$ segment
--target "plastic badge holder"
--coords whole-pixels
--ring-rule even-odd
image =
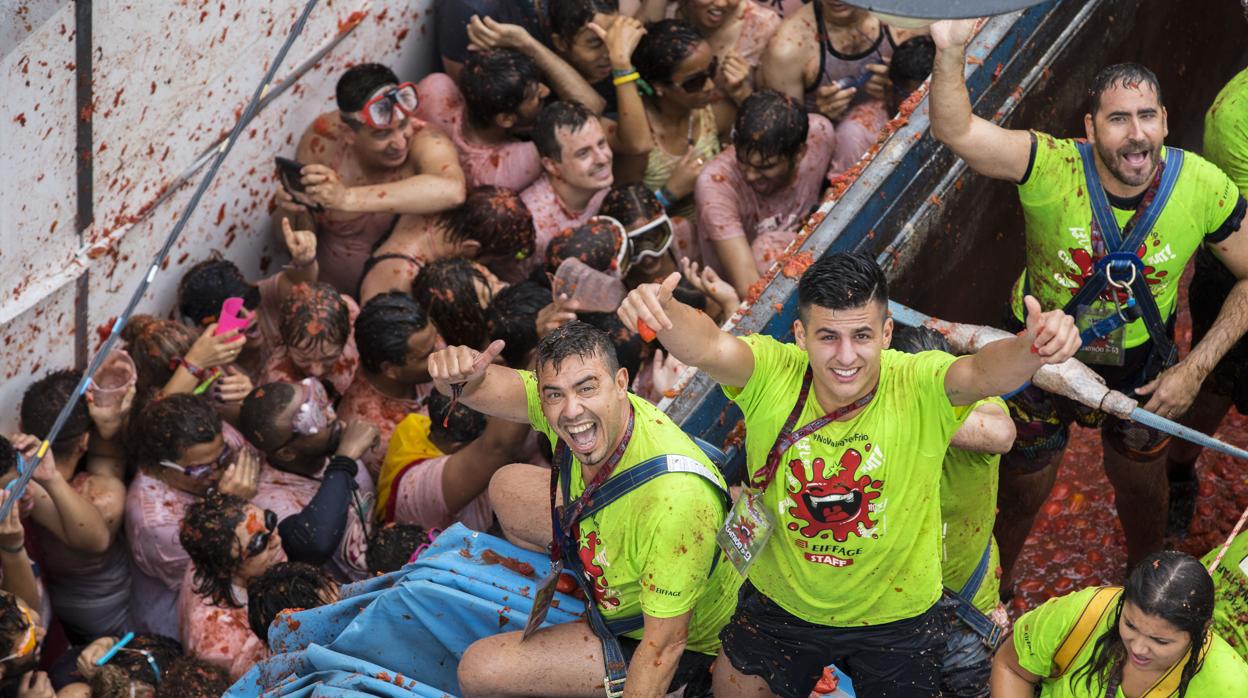
[[[137,371],[132,359],[124,349],[114,348],[105,359],[92,377],[92,394],[96,407],[113,407],[121,404],[127,391],[137,383]]]
[[[228,333],[236,329],[245,330],[250,323],[250,318],[245,314],[242,297],[230,297],[225,300],[220,311],[215,335],[220,336]]]
[[[615,312],[621,304],[626,294],[626,290],[621,280],[609,274],[594,269],[576,258],[570,257],[562,261],[557,270],[552,290],[556,298],[564,293],[570,301],[576,301],[579,305],[579,310],[586,312]]]

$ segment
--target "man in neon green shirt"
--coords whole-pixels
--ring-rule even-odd
[[[1235,76],[1220,92],[1205,116],[1203,154],[1230,177],[1243,196],[1248,196],[1248,68]],[[1212,435],[1233,404],[1241,414],[1248,414],[1248,340],[1242,339],[1219,361],[1202,385],[1199,395],[1182,422],[1188,426]],[[1203,248],[1196,255],[1195,273],[1189,288],[1189,308],[1192,318],[1192,342],[1197,345],[1208,334],[1237,279],[1207,249]],[[1169,532],[1175,535],[1185,535],[1194,513],[1197,490],[1195,465],[1202,448],[1186,441],[1174,441],[1169,449],[1167,469],[1170,483]]]
[[[1214,606],[1214,586],[1200,562],[1183,553],[1168,551],[1147,557],[1133,571],[1125,587],[1088,588],[1051,600],[1021,616],[994,659],[991,688],[993,698],[1033,698],[1039,685],[1039,698],[1170,698],[1174,696],[1223,697],[1248,695],[1248,667],[1210,624]]]
[[[1114,389],[1137,394],[1144,409],[1174,419],[1186,412],[1206,375],[1248,327],[1248,227],[1244,200],[1227,176],[1199,156],[1163,146],[1168,122],[1155,75],[1138,63],[1105,67],[1093,81],[1085,124],[1087,143],[1035,132],[1005,129],[973,114],[963,76],[965,45],[974,31],[974,20],[935,22],[931,31],[937,50],[930,97],[932,134],[984,176],[1017,182],[1026,224],[1026,267],[1012,293],[1011,313],[1021,327],[1024,292],[1034,293],[1046,307],[1061,305],[1088,327],[1102,318],[1114,323],[1120,310],[1128,321],[1080,354]],[[1115,491],[1117,508],[1126,536],[1129,567],[1163,544],[1167,498],[1164,434],[1075,404],[1032,387],[1008,400],[1019,432],[1014,449],[1003,458],[996,530],[1005,575],[1004,589],[1035,518],[1053,485],[1072,422],[1101,429],[1106,473]],[[1176,365],[1173,338],[1174,305],[1183,268],[1199,246],[1205,245],[1239,280],[1205,339]]]
[[[1018,387],[1046,363],[1058,363],[1072,356],[1080,343],[1072,319],[1059,311],[1043,313],[1034,298],[1028,298],[1029,326],[1020,336],[992,343],[973,356],[957,358],[936,351],[910,355],[888,350],[893,323],[887,316],[887,282],[881,269],[867,256],[838,253],[822,257],[805,272],[798,286],[799,319],[794,322],[795,345],[763,335],[738,337],[721,330],[709,317],[671,297],[680,274],[632,290],[618,312],[625,326],[652,328],[672,356],[711,375],[744,412],[746,463],[752,486],[762,491],[750,498],[765,514],[755,518],[755,530],[771,528],[770,537],[754,557],[732,621],[725,627],[714,682],[715,696],[775,695],[806,698],[829,662],[852,677],[856,692],[865,696],[928,696],[938,694],[946,627],[935,605],[941,594],[939,481],[946,447],[977,401]]]
[[[607,622],[642,616],[640,630],[625,632],[618,640],[630,667],[623,696],[656,696],[706,679],[719,644],[720,630],[735,609],[735,595],[740,582],[730,564],[716,564],[715,531],[726,514],[725,484],[713,461],[662,412],[628,391],[629,373],[618,365],[614,347],[605,333],[582,322],[571,322],[549,333],[537,347],[536,372],[518,371],[489,363],[503,349],[502,339],[491,344],[483,354],[467,347],[450,347],[429,357],[429,371],[437,389],[450,395],[452,385],[463,385],[461,399],[468,406],[489,415],[530,424],[556,447],[557,467],[567,468],[565,514],[586,494],[587,506],[614,481],[626,480],[657,456],[666,458],[669,473],[647,481],[573,525],[565,535],[577,545],[576,553],[594,603]],[[604,649],[586,623],[563,624],[539,630],[524,642],[519,631],[485,638],[469,647],[459,666],[459,682],[464,696],[602,696]],[[491,480],[490,495],[506,535],[516,543],[542,550],[552,543],[551,471],[525,464],[508,465]],[[559,453],[570,452],[568,464],[558,465]]]

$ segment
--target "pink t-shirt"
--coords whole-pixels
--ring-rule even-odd
[[[199,498],[193,495],[173,488],[140,470],[128,488],[125,512],[125,529],[131,553],[137,566],[147,575],[160,581],[170,590],[178,591],[190,560],[179,541],[179,528],[188,506]]]
[[[546,248],[551,239],[565,229],[578,227],[597,214],[609,189],[604,189],[593,196],[584,210],[578,213],[568,210],[553,188],[548,176],[544,173],[519,195],[530,211],[536,232],[535,253],[529,257],[527,268],[531,270],[544,264]]]
[[[185,652],[213,665],[224,668],[229,672],[231,680],[237,680],[253,666],[270,656],[266,641],[253,633],[248,622],[247,595],[246,589],[236,585],[232,587],[234,599],[243,605],[238,608],[216,605],[210,598],[195,593],[193,580],[194,566],[190,565],[186,571],[177,605],[180,624],[180,638]]]
[[[755,2],[747,2],[742,19],[742,26],[734,47],[736,52],[753,68],[758,68],[761,64],[764,51],[769,40],[782,24],[782,18],[771,3],[760,4]],[[789,0],[801,7],[801,0]]]
[[[401,524],[414,524],[427,528],[446,528],[456,522],[478,531],[487,532],[493,522],[493,513],[486,491],[479,495],[458,512],[449,512],[445,502],[442,482],[444,471],[451,456],[445,455],[424,460],[411,465],[398,475],[398,482],[394,484],[394,521]]]
[[[346,343],[337,361],[326,375],[321,377],[322,382],[330,383],[339,395],[343,395],[349,388],[354,378],[359,362],[359,356],[353,333],[349,331]],[[279,340],[266,362],[261,384],[273,382],[298,382],[307,376],[291,360],[285,347],[281,342],[279,332]],[[359,312],[359,306],[351,297],[341,295],[348,308],[350,326],[353,327]]]
[[[419,104],[417,110],[417,117],[436,125],[448,134],[456,147],[469,188],[487,185],[505,187],[518,192],[529,186],[542,173],[539,155],[533,143],[515,140],[498,145],[476,144],[465,139],[463,123],[466,116],[464,99],[459,89],[447,74],[434,73],[425,77],[418,85]]]
[[[799,163],[795,180],[790,186],[772,195],[761,196],[745,180],[737,164],[735,146],[726,149],[704,168],[696,183],[695,193],[698,204],[698,232],[704,239],[721,240],[745,236],[752,242],[760,235],[767,233],[796,231],[819,202],[819,197],[837,141],[834,128],[828,120],[818,115],[809,115],[809,133],[806,143],[806,151]]]
[[[432,382],[416,386],[413,398],[405,399],[386,396],[376,389],[361,369],[337,408],[338,417],[349,422],[357,419],[366,421],[377,427],[380,433],[378,444],[364,454],[360,460],[374,479],[378,477],[382,461],[395,426],[407,415],[414,412],[428,415],[426,401],[433,388]]]
[[[783,18],[787,18],[793,16],[808,0],[752,0],[758,6],[767,8],[778,13]]]

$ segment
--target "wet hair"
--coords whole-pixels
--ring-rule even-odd
[[[413,295],[424,309],[448,346],[463,345],[482,350],[486,343],[486,330],[485,311],[478,301],[477,284],[488,289],[489,284],[481,270],[472,261],[456,258],[435,261],[425,265],[418,274],[413,283]]]
[[[393,85],[399,82],[397,75],[389,67],[376,63],[364,63],[350,68],[341,76],[336,85],[336,98],[338,109],[345,113],[353,113],[361,110],[370,96],[380,88],[386,85]]]
[[[947,353],[953,353],[947,339],[940,333],[930,328],[923,326],[912,326],[895,323],[889,348],[912,354],[927,351],[941,351]]]
[[[616,365],[626,369],[631,380],[639,372],[645,350],[645,344],[634,328],[626,327],[615,312],[591,313],[578,313],[578,319],[606,334],[614,349]]]
[[[595,14],[602,14],[613,15],[619,13],[618,0],[552,0],[549,9],[551,32],[570,44],[583,27],[592,21]]]
[[[1124,604],[1130,602],[1143,614],[1161,618],[1181,632],[1187,633],[1191,641],[1190,654],[1182,669],[1178,693],[1179,698],[1184,698],[1191,679],[1200,671],[1203,661],[1200,651],[1209,633],[1214,605],[1214,584],[1207,570],[1197,559],[1178,551],[1163,551],[1148,556],[1133,569],[1115,608],[1112,624],[1096,641],[1090,659],[1071,676],[1074,683],[1082,679],[1090,692],[1094,680],[1099,683],[1112,675],[1120,680],[1125,651],[1119,628]]]
[[[174,660],[166,672],[162,666],[162,680],[156,687],[156,698],[216,698],[224,694],[229,688],[231,683],[228,672],[224,668],[213,665],[190,655],[185,655]]]
[[[43,439],[48,437],[61,410],[68,403],[72,403],[69,416],[52,447],[55,457],[68,456],[83,435],[90,432],[92,424],[85,399],[79,400],[76,391],[83,372],[69,369],[54,372],[33,383],[24,393],[20,408],[20,423],[23,432]]]
[[[361,364],[368,372],[381,373],[384,363],[399,365],[406,363],[410,352],[408,342],[412,335],[425,329],[428,325],[428,318],[423,308],[408,294],[401,291],[392,291],[372,297],[362,308],[355,323],[354,334]]]
[[[253,311],[260,305],[260,292],[257,286],[251,284],[233,262],[219,258],[212,258],[194,265],[181,278],[178,289],[179,312],[197,326],[205,326],[219,320],[218,316],[222,305],[229,297],[243,297],[245,307]]]
[[[613,218],[630,228],[632,223],[640,219],[651,220],[665,212],[664,208],[652,191],[639,181],[631,183],[613,186],[604,198],[598,214]]]
[[[179,540],[194,566],[193,584],[195,593],[208,597],[216,605],[227,608],[238,608],[242,606],[234,597],[232,590],[232,575],[242,561],[242,551],[235,552],[238,547],[234,529],[246,518],[246,502],[239,497],[214,490],[201,499],[192,502],[187,508],[179,529]]]
[[[619,229],[602,219],[593,219],[577,228],[565,229],[550,240],[545,251],[545,265],[547,274],[555,274],[563,260],[570,257],[577,258],[588,266],[598,271],[609,272],[615,267],[617,250],[622,242]]]
[[[273,382],[254,388],[243,401],[240,410],[238,428],[246,440],[265,453],[278,448],[291,437],[291,424],[279,424],[279,417],[297,397],[297,389],[295,384],[283,382]]]
[[[734,124],[733,139],[737,158],[743,160],[755,154],[765,162],[773,161],[777,158],[792,160],[797,156],[808,135],[809,125],[807,113],[800,101],[774,90],[761,90],[755,92],[742,103]]]
[[[646,25],[646,33],[641,39],[632,55],[632,62],[640,76],[648,82],[672,84],[672,77],[681,63],[694,53],[705,40],[689,23],[676,19],[666,19]]]
[[[132,426],[130,442],[136,462],[153,465],[162,460],[176,461],[184,455],[185,450],[197,445],[211,442],[222,433],[222,419],[207,397],[188,394],[175,394],[151,402],[145,406]]]
[[[531,281],[525,281],[500,290],[486,311],[488,338],[491,342],[500,338],[506,342],[501,355],[507,366],[516,369],[527,368],[526,360],[529,354],[537,345],[536,317],[542,308],[551,303],[551,290]]]
[[[481,51],[470,51],[465,59],[459,78],[459,86],[464,98],[466,115],[478,128],[493,125],[495,117],[517,113],[523,102],[539,89],[541,74],[534,60],[516,50],[500,48]]]
[[[1159,104],[1163,104],[1160,84],[1155,74],[1148,68],[1140,64],[1132,62],[1111,65],[1104,68],[1094,77],[1092,85],[1089,89],[1087,97],[1087,109],[1089,113],[1095,116],[1099,110],[1103,94],[1113,87],[1134,88],[1142,84],[1150,86],[1154,90]]]
[[[526,257],[534,251],[536,233],[530,211],[515,191],[503,187],[481,186],[473,189],[469,192],[464,204],[446,213],[442,218],[442,225],[448,241],[459,242],[471,239],[481,243],[480,255],[484,257],[513,256],[523,253]]]
[[[183,656],[183,647],[178,640],[161,635],[141,634],[135,636],[125,648],[131,650],[143,650],[149,653],[162,673],[161,677],[157,677],[145,655],[134,651],[120,651],[97,673],[97,677],[104,673],[103,669],[111,669],[108,675],[100,681],[101,685],[97,690],[95,678],[92,682],[92,698],[103,696],[116,696],[120,698],[129,698],[131,681],[136,681],[155,686],[160,683],[166,669],[172,665],[174,661]]]
[[[306,609],[319,607],[324,604],[324,595],[335,583],[321,568],[302,562],[284,562],[275,565],[259,576],[250,580],[247,585],[248,601],[248,621],[252,632],[267,643],[268,631],[274,619],[282,612],[289,609]]]
[[[0,593],[0,647],[3,647],[6,655],[10,653],[13,646],[21,634],[25,633],[30,624],[25,614],[21,609],[16,596],[10,592]],[[10,662],[22,662],[30,659],[28,657],[8,660],[1,665],[7,668],[11,666]]]
[[[887,306],[888,290],[887,280],[879,266],[867,254],[839,252],[827,254],[813,263],[802,276],[798,284],[799,312],[804,314],[812,304],[831,310],[846,310],[860,307],[872,301],[881,303]]]
[[[473,441],[483,433],[487,424],[486,416],[468,407],[461,402],[456,404],[452,411],[450,398],[436,391],[429,395],[427,402],[428,414],[431,421],[431,435],[436,435],[447,441],[458,443],[465,443]],[[446,426],[442,426],[445,420]]]
[[[196,332],[179,323],[144,314],[132,316],[121,332],[122,339],[126,342],[127,350],[136,366],[136,409],[167,384],[175,372],[170,366],[172,359],[186,355],[197,338]]]
[[[889,63],[889,78],[894,84],[903,86],[908,93],[928,78],[933,68],[936,50],[933,39],[927,35],[920,35],[909,39],[897,46]]]
[[[429,532],[419,525],[390,523],[383,526],[376,526],[369,538],[366,554],[366,562],[371,576],[396,571],[406,565],[417,548],[429,540]]]
[[[6,475],[17,467],[18,457],[17,451],[9,440],[0,434],[0,476]]]
[[[539,370],[548,364],[558,373],[564,360],[574,356],[587,360],[596,357],[603,361],[609,374],[614,375],[619,366],[614,345],[607,333],[583,321],[577,320],[565,324],[546,335],[538,344],[537,351],[536,365]]]
[[[343,346],[347,343],[351,329],[349,309],[339,292],[331,285],[319,282],[311,285],[302,282],[294,286],[282,304],[280,315],[280,330],[283,343],[289,347],[304,349],[319,346]]]
[[[545,105],[537,117],[532,130],[532,139],[541,157],[548,158],[558,162],[562,161],[562,145],[559,140],[558,133],[559,129],[564,129],[572,133],[577,133],[592,119],[597,118],[588,108],[577,102],[555,101]]]

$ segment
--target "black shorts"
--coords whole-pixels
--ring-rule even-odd
[[[1197,345],[1210,329],[1237,279],[1202,244],[1196,255],[1195,273],[1189,288],[1189,305],[1192,321],[1192,346]],[[1203,389],[1233,399],[1236,409],[1242,414],[1248,414],[1248,336],[1240,339],[1227,353],[1206,378]]]
[[[682,654],[667,692],[671,693],[684,687],[683,695],[687,698],[697,698],[711,695],[711,668],[716,656],[686,650]],[[640,644],[639,640],[621,636],[618,640],[626,660],[631,664],[633,656]]]
[[[741,589],[737,611],[720,634],[723,652],[737,671],[764,679],[773,693],[784,698],[807,698],[828,664],[834,664],[852,679],[856,695],[873,697],[923,697],[940,695],[941,669],[948,628],[945,618],[935,606],[918,616],[880,625],[859,627],[833,627],[818,625],[793,616],[757,590],[747,581]]]

